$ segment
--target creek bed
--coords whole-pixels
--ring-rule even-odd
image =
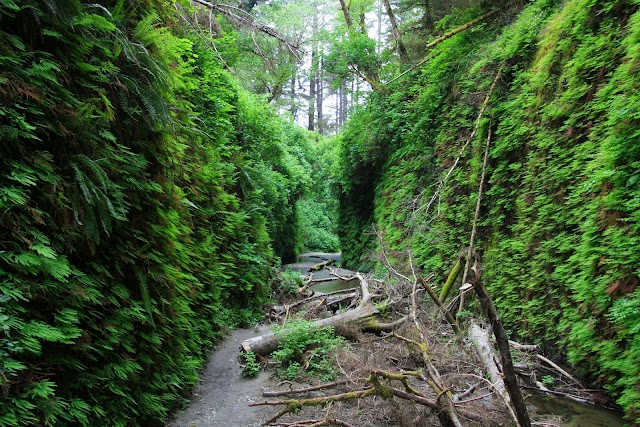
[[[622,427],[625,423],[621,413],[602,407],[585,403],[580,403],[555,396],[534,393],[527,396],[527,402],[535,406],[539,415],[560,416],[564,419],[560,425],[563,427]]]

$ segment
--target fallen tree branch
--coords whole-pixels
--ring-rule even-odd
[[[468,332],[469,339],[476,349],[476,353],[482,364],[490,382],[500,394],[503,394],[505,390],[505,384],[501,374],[495,362],[496,355],[490,342],[489,333],[487,330],[479,326],[476,322],[472,322]],[[507,405],[511,405],[510,399],[506,395],[506,401]]]
[[[483,21],[493,15],[498,11],[496,10],[489,12],[450,31],[442,36],[427,44],[425,48],[428,50],[433,48],[438,44],[459,33]],[[430,56],[426,56],[425,58],[412,66],[397,76],[386,82],[386,85],[390,84],[399,79],[413,70],[427,62],[430,58]]]
[[[343,281],[347,282],[355,280],[357,280],[357,276],[343,276],[338,273],[339,268],[330,268],[328,269],[330,273],[330,274]]]
[[[440,194],[442,189],[452,173],[456,168],[466,149],[474,138],[479,127],[482,118],[488,106],[491,97],[502,74],[502,71],[504,64],[501,64],[487,93],[477,116],[473,130],[462,146],[453,164],[448,171],[444,178],[437,183],[437,188],[428,203],[415,209],[412,214],[413,218],[412,221],[417,220],[418,215],[423,208],[423,206],[426,206],[425,216],[428,212],[428,211],[435,200],[439,200]],[[463,285],[465,282],[466,276],[463,272]],[[435,218],[426,221],[429,224]],[[468,266],[465,266],[465,272],[468,271]],[[425,221],[423,217],[421,221]]]
[[[346,294],[344,298],[353,298],[357,296],[357,292],[353,289],[345,289],[339,290],[324,294],[325,293],[319,293],[290,304],[284,305],[276,305],[272,306],[271,311],[276,316],[283,313],[288,313],[293,309],[297,307],[305,304],[317,299],[324,298],[329,298],[329,305],[336,303],[331,298],[342,294]]]
[[[439,296],[439,301],[440,299],[442,305],[446,299],[454,283],[462,269],[463,264],[462,263],[462,256],[459,256],[455,264],[447,278]]]
[[[426,339],[417,318],[417,305],[415,296],[416,292],[417,280],[414,280],[412,285],[411,302],[411,313],[410,315],[415,327],[419,334],[421,341],[420,343],[410,340],[406,340],[417,346],[421,353],[426,369],[426,373],[427,383],[438,396],[436,402],[440,411],[438,416],[442,424],[446,426],[463,427],[457,415],[452,393],[443,385],[439,374],[432,362],[427,350]],[[439,398],[444,395],[444,402]]]
[[[553,362],[547,358],[539,354],[535,354],[536,357],[540,360],[544,362],[556,370],[561,374],[567,377],[568,378],[581,388],[585,388],[583,384],[571,375],[566,371]]]
[[[369,331],[388,331],[390,327],[397,325],[400,321],[388,323],[383,323],[374,318],[380,312],[371,299],[377,295],[371,293],[368,288],[368,284],[365,278],[358,272],[356,276],[360,282],[360,286],[362,298],[357,307],[351,310],[326,318],[315,321],[311,324],[319,328],[348,323],[359,326],[361,329]],[[266,334],[248,339],[241,343],[241,349],[246,352],[251,352],[265,356],[276,350],[280,339],[275,333],[271,332]]]
[[[461,332],[457,324],[438,296],[428,283],[424,279],[420,278],[419,280],[431,298],[438,307],[444,316],[454,332],[458,338],[461,336]],[[458,260],[458,264],[461,264],[460,260]]]
[[[477,231],[477,227],[481,205],[483,191],[486,175],[486,170],[488,161],[491,136],[491,126],[489,126],[488,134],[485,149],[480,183],[478,189],[478,193],[472,228],[469,245],[466,256],[466,260],[463,273],[462,284],[466,283],[467,274],[469,269],[475,242],[475,238]],[[464,307],[464,294],[461,294],[459,303],[458,316]],[[500,74],[502,67],[502,65],[497,73]]]
[[[464,375],[473,377],[478,379],[484,382],[493,390],[494,390],[504,403],[508,411],[516,424],[519,425],[518,419],[516,414],[509,400],[509,396],[504,393],[504,388],[502,391],[498,390],[492,382],[485,378],[478,375],[472,374],[464,374]],[[464,402],[460,402],[461,404]]]
[[[293,399],[274,401],[267,401],[251,403],[247,406],[278,406],[283,405],[286,407],[275,415],[261,425],[267,425],[272,423],[287,413],[294,412],[305,406],[322,406],[328,403],[340,401],[348,401],[367,397],[380,394],[374,387],[363,390],[352,391],[328,396],[302,399]]]
[[[500,354],[501,364],[505,386],[513,404],[519,427],[530,427],[531,423],[527,409],[519,387],[510,352],[508,336],[505,331],[496,308],[487,291],[482,284],[480,280],[480,268],[477,261],[473,269],[475,273],[475,277],[472,283],[474,289],[480,301],[486,312],[492,327],[496,340]]]
[[[298,389],[294,389],[275,391],[263,391],[263,396],[268,397],[274,397],[287,395],[294,394],[298,394],[313,391],[334,387],[338,385],[346,384],[348,381],[345,379],[329,383],[319,384],[319,385],[302,388]]]
[[[288,413],[294,412],[306,406],[323,406],[329,403],[335,402],[355,400],[373,396],[380,396],[387,398],[392,395],[407,400],[409,400],[436,410],[441,409],[441,405],[434,399],[432,399],[380,383],[379,378],[381,372],[372,372],[367,381],[372,387],[363,390],[351,391],[327,396],[302,399],[291,399],[275,401],[267,401],[252,403],[248,406],[277,406],[284,405],[285,407],[276,414],[262,424],[263,425],[271,424],[284,415]],[[460,409],[460,415],[476,421],[486,421],[479,415],[473,412],[462,409]]]
[[[328,266],[333,264],[336,261],[332,260],[327,260],[316,264],[309,268],[310,273],[311,272],[315,272],[323,269]]]
[[[277,31],[266,24],[260,21],[254,16],[240,8],[230,5],[220,4],[216,4],[203,0],[192,0],[194,2],[207,7],[210,9],[222,14],[240,24],[248,26],[272,37],[283,43],[295,57],[299,61],[301,60],[304,52],[285,37]]]
[[[527,345],[523,344],[510,340],[509,341],[509,345],[515,349],[522,351],[535,352],[540,351],[540,346],[536,345]]]
[[[536,391],[536,392],[553,394],[554,395],[565,398],[580,403],[597,404],[593,400],[584,398],[567,393],[553,390],[546,388],[535,387],[527,386],[523,386],[523,388]]]

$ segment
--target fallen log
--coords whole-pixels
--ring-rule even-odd
[[[544,362],[556,370],[562,375],[573,381],[579,388],[584,389],[585,387],[583,384],[566,371],[556,364],[547,358],[539,354],[534,355],[540,360]]]
[[[505,385],[500,371],[496,363],[497,355],[494,351],[490,339],[489,332],[485,329],[479,326],[476,322],[472,322],[468,332],[468,336],[476,351],[476,354],[480,360],[490,381],[493,385],[495,389],[500,395],[504,396],[505,401],[509,406],[511,403],[508,394],[505,393]]]
[[[502,321],[492,300],[480,279],[480,267],[477,261],[472,269],[475,273],[475,277],[471,282],[476,293],[490,321],[499,351],[502,372],[504,376],[504,383],[514,409],[517,420],[518,427],[531,427],[531,421],[521,392],[519,387],[510,352],[508,336],[503,326]]]
[[[362,299],[357,307],[351,310],[326,318],[313,321],[312,325],[319,327],[335,326],[343,324],[352,324],[357,326],[366,331],[381,331],[388,332],[393,328],[403,321],[403,319],[389,323],[382,323],[376,317],[380,312],[371,299],[376,295],[370,293],[366,279],[358,272],[356,276],[360,282],[361,287]],[[265,356],[271,353],[277,349],[279,343],[280,337],[271,331],[270,333],[248,339],[241,343],[241,350]]]
[[[361,390],[352,391],[321,397],[315,397],[300,399],[292,399],[273,401],[265,401],[248,404],[250,406],[284,406],[284,408],[261,425],[267,425],[273,423],[285,414],[297,411],[304,407],[311,406],[324,406],[330,403],[335,402],[357,400],[374,396],[380,396],[387,398],[394,396],[403,399],[412,401],[419,404],[436,410],[440,410],[441,406],[438,402],[438,398],[434,399],[425,397],[419,394],[415,394],[410,390],[403,390],[380,382],[380,378],[386,377],[386,373],[374,370],[366,381],[371,387]],[[460,408],[458,410],[461,415],[475,421],[486,421],[482,416],[473,412]],[[394,376],[392,373],[388,376]]]
[[[310,267],[308,271],[310,272],[314,272],[319,271],[330,265],[334,264],[336,262],[333,260],[327,260],[322,262],[321,262]]]
[[[296,389],[283,390],[269,391],[263,391],[263,397],[275,397],[293,394],[300,394],[323,389],[330,388],[347,383],[347,379],[343,379],[329,383],[320,384],[320,385]]]

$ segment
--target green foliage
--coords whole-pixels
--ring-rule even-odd
[[[337,158],[338,140],[334,138],[322,138],[317,135],[314,142],[307,134],[306,151],[303,155],[308,165],[310,184],[297,203],[297,216],[299,220],[299,236],[301,244],[301,251],[306,252],[312,251],[339,252],[339,241],[337,235],[337,198],[334,193],[337,186]]]
[[[273,294],[273,299],[277,300],[294,295],[299,288],[303,286],[303,278],[299,271],[291,270],[287,270],[283,271],[279,269],[274,269],[271,281],[271,287]]]
[[[261,370],[261,365],[257,360],[256,355],[252,352],[246,352],[242,354],[245,363],[242,374],[246,378],[253,378],[257,376]]]
[[[102,5],[82,1],[48,2],[0,2],[0,320],[0,426],[37,425],[161,426],[172,408],[182,403],[213,343],[225,328],[253,321],[268,297],[270,276],[277,259],[296,243],[295,201],[308,179],[292,153],[296,143],[273,113],[241,89],[210,50],[197,37],[181,30],[170,2],[115,1]]]
[[[384,236],[389,250],[411,250],[414,262],[442,285],[452,264],[469,243],[486,140],[491,130],[491,143],[488,179],[481,206],[475,250],[482,256],[483,277],[510,332],[563,353],[586,377],[606,385],[624,409],[631,423],[640,423],[638,311],[640,276],[640,235],[638,162],[640,58],[640,15],[636,1],[569,1],[538,0],[529,3],[519,14],[457,35],[437,46],[417,77],[399,82],[388,98],[373,96],[343,132],[340,158],[345,170],[341,178],[340,225],[343,260],[357,266],[377,243],[368,234],[372,222]],[[474,127],[479,108],[500,63],[504,71],[478,131],[441,190],[435,192]]]
[[[332,327],[318,327],[310,322],[303,320],[296,320],[287,323],[282,327],[275,329],[275,334],[280,338],[278,349],[272,353],[272,357],[278,364],[276,375],[281,378],[291,380],[299,378],[302,373],[306,373],[324,380],[332,379],[335,368],[330,359],[336,349],[345,345],[344,339],[336,336]]]

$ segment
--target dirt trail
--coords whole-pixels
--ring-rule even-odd
[[[239,348],[242,341],[267,331],[269,327],[262,326],[254,328],[234,330],[212,354],[212,357],[203,370],[200,385],[195,389],[192,402],[184,412],[178,414],[174,420],[167,425],[171,427],[258,427],[268,417],[273,408],[263,407],[249,407],[248,403],[264,400],[262,396],[263,390],[273,385],[273,381],[269,378],[269,374],[262,372],[255,379],[246,379],[241,376],[242,369],[239,358]]]
[[[269,332],[269,326],[261,326],[253,328],[234,330],[213,352],[210,360],[205,366],[201,374],[201,383],[195,390],[189,407],[175,417],[167,426],[172,427],[257,427],[276,412],[273,407],[249,407],[249,403],[265,400],[261,393],[267,388],[275,388],[277,383],[269,377],[268,373],[262,372],[254,379],[243,379],[239,355],[240,344],[243,340]],[[284,266],[299,271],[304,274],[308,273],[309,268],[321,261],[329,259],[339,259],[339,254],[310,253],[301,255],[298,263]],[[328,272],[318,272],[316,277],[329,276]],[[344,274],[350,273],[344,270]]]

